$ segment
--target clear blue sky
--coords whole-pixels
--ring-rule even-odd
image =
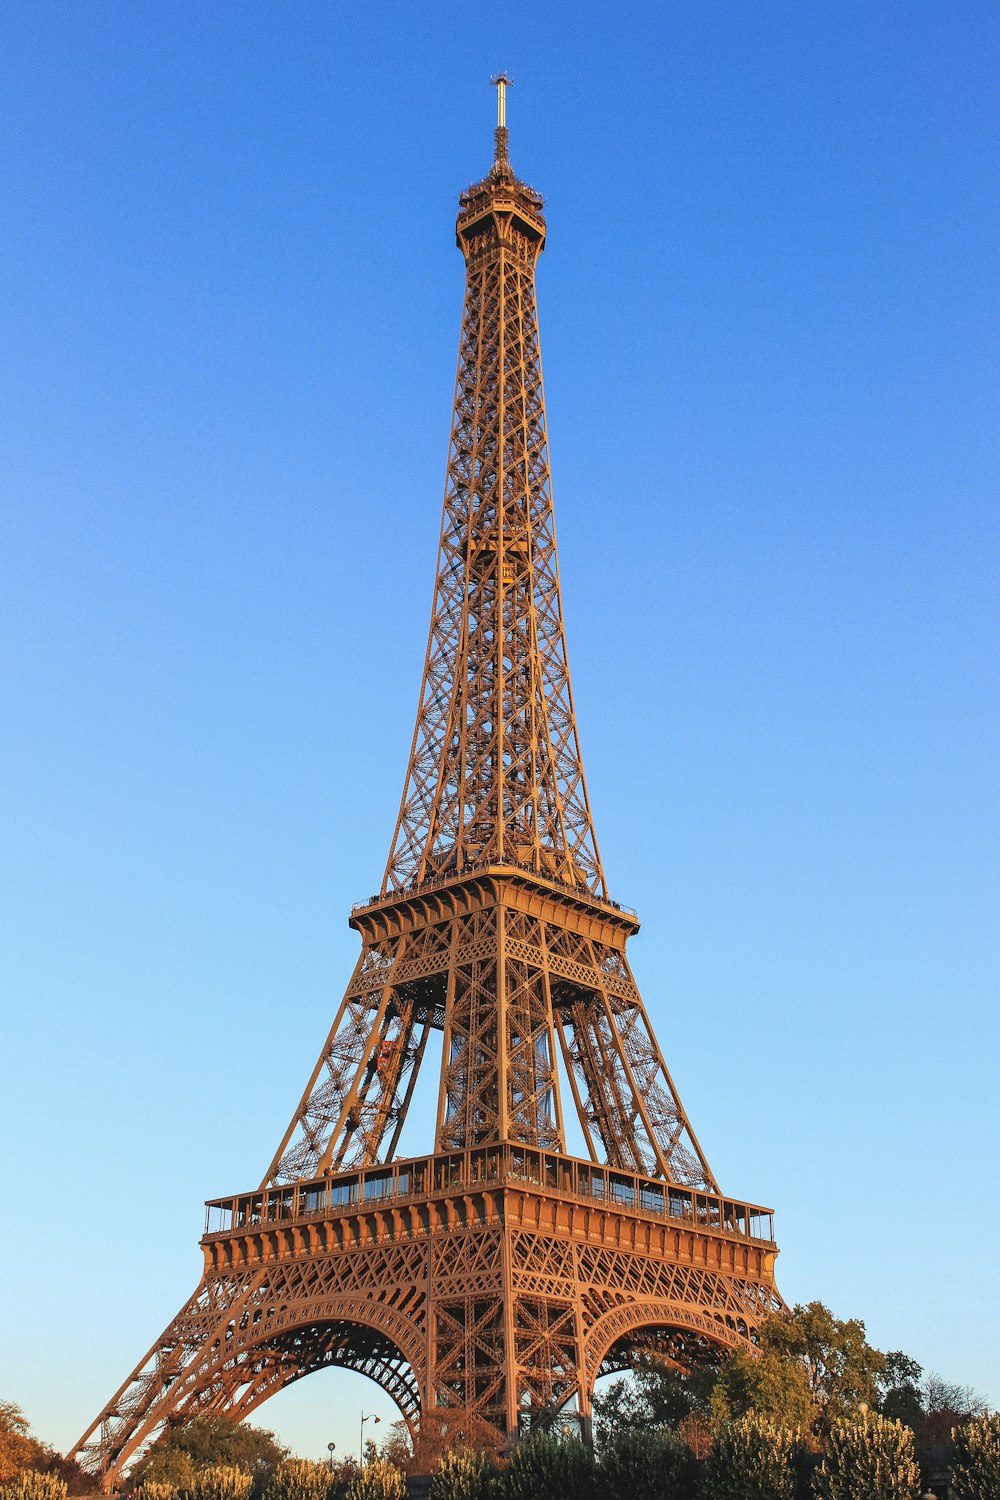
[[[362,5],[6,2],[0,82],[4,230],[0,238],[0,961],[5,1049],[0,1107],[7,1165],[0,1393],[23,1404],[42,1437],[68,1447],[188,1294],[198,1277],[202,1199],[257,1183],[309,1073],[357,953],[347,909],[379,883],[400,791],[426,637],[464,273],[452,236],[457,193],[490,162],[493,70],[509,69],[513,163],[545,195],[550,232],[538,284],[569,645],[592,801],[613,894],[641,910],[632,961],[669,1062],[714,1169],[728,1190],[776,1206],[783,1292],[865,1318],[871,1338],[1000,1401],[997,1295],[998,999],[998,79],[1000,15],[994,3]],[[305,1380],[257,1413],[304,1453],[351,1444],[362,1400],[391,1420],[392,1404],[359,1376]]]

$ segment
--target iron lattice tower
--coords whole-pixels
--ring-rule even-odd
[[[541,1417],[572,1409],[585,1424],[597,1375],[627,1366],[637,1345],[652,1345],[683,1366],[750,1340],[759,1320],[778,1306],[770,1211],[722,1195],[683,1108],[651,1029],[624,951],[639,922],[609,897],[584,781],[564,638],[535,295],[535,266],[546,239],[541,197],[510,169],[502,74],[491,171],[461,195],[456,234],[467,272],[454,410],[430,632],[413,741],[393,842],[380,892],[350,913],[363,948],[324,1048],[260,1189],[208,1204],[201,1284],[73,1450],[109,1487],[170,1418],[210,1411],[244,1416],[285,1384],[327,1364],[362,1370],[391,1394],[413,1430],[435,1413],[491,1424],[499,1444]],[[430,1032],[444,1031],[433,1155],[399,1160],[396,1153]],[[567,1154],[558,1057],[589,1156]]]

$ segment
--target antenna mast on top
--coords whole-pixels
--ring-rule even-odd
[[[506,124],[506,88],[513,85],[513,81],[504,71],[491,78],[491,82],[497,89],[497,126],[495,132],[495,149],[494,166],[509,167],[509,136]]]

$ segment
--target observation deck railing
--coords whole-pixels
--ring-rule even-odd
[[[355,1212],[491,1186],[530,1184],[579,1202],[606,1205],[760,1245],[773,1246],[773,1211],[693,1188],[646,1177],[580,1159],[507,1142],[394,1162],[209,1201],[206,1205],[205,1235],[207,1239],[325,1217],[338,1212]]]

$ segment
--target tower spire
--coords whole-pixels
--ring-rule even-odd
[[[491,82],[497,89],[497,123],[495,135],[494,168],[509,169],[509,134],[506,123],[506,88],[513,85],[513,81],[505,72],[501,72],[491,78]]]

